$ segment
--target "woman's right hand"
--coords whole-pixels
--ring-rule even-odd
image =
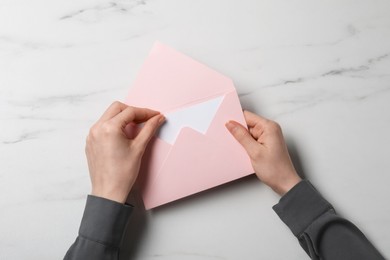
[[[238,142],[245,148],[250,158],[256,174],[261,181],[273,189],[277,193],[282,196],[298,183],[301,181],[301,180],[294,167],[290,158],[281,128],[276,122],[266,119],[248,111],[244,111],[244,115],[248,126],[248,130],[238,122],[230,121],[225,124],[227,128]]]

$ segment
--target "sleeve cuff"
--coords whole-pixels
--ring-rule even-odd
[[[325,212],[333,209],[332,205],[321,196],[321,195],[313,186],[309,181],[304,180],[297,184],[280,199],[279,203],[272,207],[283,222],[288,226],[295,236],[299,236],[312,222]]]
[[[85,209],[79,231],[79,235],[84,238],[115,247],[119,247],[130,215],[133,209],[131,205],[126,205],[113,201],[104,198],[88,195]]]

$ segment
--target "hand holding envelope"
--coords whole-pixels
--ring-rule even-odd
[[[161,112],[166,118],[166,122],[152,141],[145,153],[140,173],[142,185],[142,195],[146,210],[231,181],[248,175],[254,172],[249,158],[245,150],[231,135],[225,127],[225,123],[230,120],[234,120],[246,126],[236,90],[231,79],[184,55],[160,43],[156,43],[147,59],[142,67],[126,100],[127,104],[139,107],[147,107]]]

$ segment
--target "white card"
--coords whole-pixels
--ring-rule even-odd
[[[205,134],[221,103],[224,97],[225,96],[222,96],[182,109],[164,115],[166,120],[163,126],[162,126],[157,134],[158,137],[168,143],[173,145],[178,135],[183,127],[189,127],[203,134]]]

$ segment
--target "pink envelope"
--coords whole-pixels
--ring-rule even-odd
[[[150,108],[159,111],[165,115],[167,119],[165,124],[152,140],[144,155],[140,172],[142,197],[146,209],[150,209],[231,181],[254,173],[248,154],[242,147],[231,135],[225,127],[225,123],[230,120],[234,120],[246,126],[237,93],[231,79],[184,55],[171,48],[160,43],[156,43],[142,67],[126,100],[127,105]]]

